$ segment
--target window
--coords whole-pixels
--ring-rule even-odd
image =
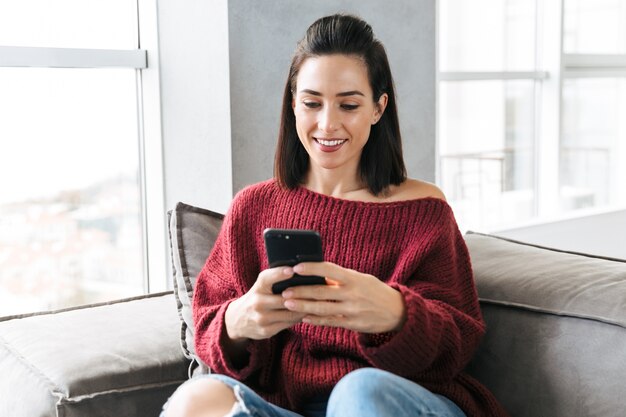
[[[147,247],[144,122],[142,72],[146,67],[146,51],[139,49],[138,3],[125,0],[64,0],[51,3],[43,0],[0,3],[0,114],[4,115],[0,129],[0,176],[2,183],[0,198],[0,316],[60,308],[140,294],[149,290]]]
[[[494,230],[526,222],[552,218],[584,209],[595,209],[626,205],[626,99],[626,3],[620,0],[566,0],[562,3],[520,0],[481,0],[470,2],[455,0],[440,0],[438,13],[439,65],[438,108],[439,180],[463,229]]]

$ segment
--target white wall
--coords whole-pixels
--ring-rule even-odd
[[[583,217],[575,217],[542,224],[530,225],[522,227],[498,231],[493,234],[549,247],[622,259],[626,259],[626,209],[602,213],[591,213]]]
[[[166,209],[171,208],[180,201],[221,212],[225,211],[232,196],[232,167],[229,63],[228,16],[228,0],[159,0],[158,5],[159,46],[161,85],[162,120]]]

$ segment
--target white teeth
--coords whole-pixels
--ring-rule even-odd
[[[344,140],[328,140],[316,139],[319,143],[325,146],[336,146],[346,141]]]

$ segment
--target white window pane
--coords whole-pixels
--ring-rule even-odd
[[[535,69],[535,2],[526,0],[440,0],[439,5],[439,71],[530,71]]]
[[[621,54],[626,53],[626,1],[622,0],[565,0],[564,5],[565,9],[564,22],[564,49],[566,53],[611,54]]]
[[[139,180],[139,161],[135,71],[130,69],[44,69],[0,68],[0,112],[3,116],[0,126],[0,179],[0,315],[58,308],[142,293],[144,289],[141,206]]]
[[[441,184],[463,229],[475,228],[485,229],[527,219],[534,215],[535,198],[534,173],[534,81],[504,81],[487,81],[444,82],[440,83],[439,126],[441,169]]]
[[[22,46],[111,49],[134,49],[138,47],[137,1],[122,0],[6,0],[0,2],[0,45],[9,46]]]
[[[563,88],[563,131],[560,150],[560,197],[562,209],[567,210],[593,206],[626,204],[626,80],[620,79],[604,78],[600,79],[566,79]]]

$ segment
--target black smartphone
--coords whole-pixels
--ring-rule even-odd
[[[302,262],[319,262],[323,261],[323,255],[321,239],[318,232],[311,230],[287,229],[278,229],[270,228],[264,230],[263,235],[269,264],[270,268],[281,266],[293,266]],[[272,293],[279,294],[291,286],[304,285],[323,285],[326,283],[324,278],[319,276],[302,276],[294,273],[293,277],[272,285]]]

